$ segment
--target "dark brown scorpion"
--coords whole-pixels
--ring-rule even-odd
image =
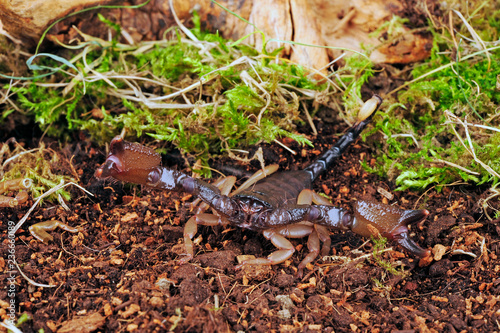
[[[196,235],[198,224],[214,226],[228,224],[261,232],[279,249],[266,257],[246,261],[242,264],[275,264],[280,263],[291,257],[295,250],[293,244],[286,238],[300,238],[308,236],[308,247],[310,252],[299,265],[299,275],[305,266],[316,258],[320,250],[320,240],[324,243],[322,253],[329,253],[331,243],[328,228],[348,230],[367,238],[377,233],[399,245],[418,257],[427,257],[431,252],[420,247],[409,237],[408,224],[425,219],[429,213],[427,210],[403,210],[392,206],[370,201],[358,200],[354,205],[352,214],[344,209],[331,206],[331,203],[311,190],[313,182],[323,173],[331,167],[351,143],[355,141],[372,118],[382,101],[379,96],[375,95],[362,106],[358,114],[358,119],[338,141],[334,146],[302,171],[287,171],[264,177],[278,166],[270,166],[256,174],[236,191],[228,194],[235,181],[229,177],[213,184],[161,166],[161,156],[153,150],[135,143],[126,142],[120,137],[116,137],[111,141],[110,152],[104,164],[96,170],[95,176],[99,178],[112,177],[122,181],[142,184],[152,188],[189,193],[195,195],[205,203],[205,207],[198,210],[198,213],[187,221],[184,231],[184,237],[187,253],[182,262],[190,260],[194,254],[192,238]],[[209,206],[218,213],[216,215],[202,213]]]

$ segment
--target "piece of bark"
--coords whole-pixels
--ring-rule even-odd
[[[6,31],[13,36],[19,39],[29,46],[31,46],[36,42],[47,27],[56,20],[67,15],[68,13],[76,11],[98,4],[104,4],[111,1],[95,0],[71,0],[67,1],[61,0],[0,0],[0,18]]]
[[[320,36],[321,31],[314,10],[311,6],[309,0],[290,0],[293,20],[294,34],[293,41],[298,43],[322,46],[326,45],[321,35]],[[291,61],[305,66],[309,68],[321,69],[326,73],[326,67],[329,61],[328,56],[327,49],[320,47],[313,47],[294,44],[292,48]],[[307,21],[303,19],[307,17]]]
[[[60,328],[56,331],[59,333],[87,333],[92,332],[103,326],[106,320],[106,318],[99,313],[95,312],[84,316],[76,316],[62,323]]]
[[[289,0],[277,0],[273,1],[263,0],[254,0],[252,10],[249,17],[249,22],[253,24],[245,26],[244,35],[249,35],[248,41],[255,46],[257,50],[261,50],[264,42],[261,33],[255,31],[264,32],[266,43],[272,39],[283,41],[291,41],[293,34],[293,28],[292,24]],[[277,41],[273,41],[266,44],[266,51],[270,53],[279,48],[284,46],[283,54],[288,55],[290,54],[291,47],[289,43],[282,43]]]
[[[395,41],[385,43],[372,52],[370,59],[376,63],[390,63],[405,64],[412,63],[424,60],[430,55],[432,47],[432,39],[417,35],[409,33],[403,35]]]
[[[366,49],[380,44],[379,38],[369,35],[372,33],[393,16],[394,11],[401,5],[396,1],[372,0],[371,1],[361,0],[346,1],[336,0],[332,2],[327,2],[319,0],[313,0],[315,3],[315,13],[319,18],[319,26],[321,30],[321,35],[326,45],[349,49],[357,51],[362,51],[363,45]],[[341,54],[342,50],[330,49],[328,51],[331,58],[336,58]]]
[[[395,12],[402,11],[406,0],[355,0],[348,2],[341,0],[275,0],[271,1],[259,0],[218,0],[218,3],[239,15],[243,20],[208,0],[172,0],[175,12],[183,25],[190,26],[193,10],[199,14],[202,29],[217,31],[226,38],[236,40],[251,33],[255,29],[244,21],[249,20],[258,29],[263,32],[267,41],[273,38],[336,48],[307,47],[295,44],[279,43],[271,43],[266,45],[269,52],[279,47],[284,46],[281,56],[290,56],[291,60],[309,68],[325,69],[329,62],[339,56],[346,49],[358,51],[379,48],[372,57],[375,62],[404,63],[419,61],[428,55],[430,40],[408,31],[395,41],[383,45],[378,38],[370,34],[387,21],[391,19]],[[134,0],[130,2],[94,0],[12,0],[0,0],[0,17],[6,31],[12,35],[25,41],[25,46],[33,46],[46,28],[53,21],[79,9],[100,3],[126,5],[143,3],[145,0]],[[144,40],[155,40],[164,38],[166,30],[176,25],[168,0],[152,0],[146,5],[137,9],[126,8],[120,9],[99,9],[100,13],[113,22],[117,22],[130,37],[123,42],[138,42]],[[50,32],[49,37],[66,43],[80,36],[73,26],[90,35],[106,39],[113,33],[109,27],[97,18],[97,11],[90,11],[64,20],[56,25]],[[260,50],[263,43],[261,35],[256,32],[243,41],[255,44]]]

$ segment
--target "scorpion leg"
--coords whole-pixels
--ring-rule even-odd
[[[196,215],[189,219],[186,224],[184,230],[184,240],[186,251],[186,256],[181,261],[181,263],[185,263],[192,259],[194,255],[194,249],[192,240],[196,234],[198,224],[210,226],[223,225],[230,223],[226,219],[217,215],[207,214],[203,214],[204,211],[210,207],[206,200],[199,205]],[[278,169],[278,165],[270,165],[263,169],[258,171],[253,175],[236,190],[231,193],[231,190],[235,184],[236,178],[232,176],[220,179],[211,184],[220,190],[220,196],[228,197],[238,193],[243,190],[249,187],[256,182],[262,179],[268,175],[274,172]],[[193,206],[195,206],[201,200],[201,196],[194,201]]]
[[[330,234],[326,227],[316,224],[312,224],[314,230],[309,234],[307,245],[310,252],[301,262],[298,267],[298,276],[301,277],[303,273],[303,269],[317,257],[320,252],[320,241],[323,242],[323,246],[321,250],[322,255],[325,256],[330,252],[331,242]],[[323,205],[332,205],[329,201],[312,190],[306,189],[301,192],[298,197],[297,203],[301,205],[310,205],[313,203]],[[310,224],[310,222],[300,222],[302,223],[306,223]]]
[[[299,194],[298,201],[299,204],[305,203],[309,204],[313,203],[317,205],[332,206],[331,202],[327,199],[321,196],[315,192],[311,190],[306,189]],[[318,224],[314,224],[316,230],[320,239],[323,243],[323,247],[320,253],[324,256],[328,255],[330,251],[331,243],[330,233],[326,227]]]
[[[202,213],[210,206],[203,201],[199,206],[195,215],[188,220],[184,228],[184,240],[186,255],[183,259],[180,260],[181,265],[191,260],[194,256],[194,248],[192,239],[193,239],[197,232],[197,228],[198,224],[212,226],[228,224],[228,221],[221,217],[216,215]],[[236,178],[232,176],[229,177],[221,178],[214,183],[215,186],[221,190],[221,194],[226,195],[230,192],[236,180]],[[193,203],[194,207],[197,203]]]
[[[223,217],[211,214],[199,213],[189,219],[186,223],[184,230],[184,241],[186,253],[184,258],[181,259],[179,263],[182,264],[186,263],[191,260],[194,256],[194,248],[192,239],[193,239],[197,232],[197,225],[204,225],[209,226],[226,225],[230,223]]]
[[[299,265],[298,270],[299,277],[302,276],[303,268],[317,257],[320,251],[320,239],[324,244],[321,254],[327,255],[330,249],[331,243],[329,232],[324,226],[313,224],[309,222],[301,222],[290,225],[287,225],[270,229],[263,232],[264,237],[272,242],[279,250],[272,253],[266,258],[259,258],[246,261],[236,267],[239,268],[243,265],[252,264],[271,265],[280,263],[290,258],[294,252],[293,244],[285,238],[302,238],[308,235],[308,248],[310,252]],[[317,204],[327,204],[331,205],[331,203],[311,190],[303,190],[299,195],[297,200],[298,204],[307,207],[313,202]]]
[[[281,263],[290,258],[295,251],[293,244],[285,237],[296,238],[300,238],[304,237],[312,232],[312,226],[296,224],[291,226],[264,230],[262,233],[264,237],[272,242],[278,249],[278,250],[272,253],[266,258],[259,258],[247,260],[236,266],[235,269],[239,269],[245,265],[272,265]],[[283,231],[287,236],[281,235]]]
[[[263,169],[260,170],[255,173],[237,189],[231,193],[231,196],[237,195],[239,193],[248,188],[252,185],[268,176],[273,173],[277,171],[279,167],[276,163],[271,165],[267,166]]]

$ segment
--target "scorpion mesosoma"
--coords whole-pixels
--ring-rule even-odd
[[[331,167],[351,143],[355,141],[372,118],[382,101],[376,94],[360,108],[357,120],[330,150],[326,152],[310,165],[301,171],[287,171],[264,177],[278,166],[270,166],[260,171],[233,193],[229,194],[234,181],[222,181],[212,184],[177,171],[160,166],[161,156],[153,150],[136,143],[125,142],[119,135],[111,141],[109,154],[104,164],[95,171],[96,178],[112,177],[118,180],[145,185],[152,188],[189,193],[195,195],[205,203],[205,209],[210,206],[218,215],[207,214],[201,209],[185,224],[184,239],[187,253],[182,262],[190,260],[194,254],[192,240],[197,232],[197,224],[213,226],[229,224],[261,232],[279,249],[267,257],[248,260],[241,264],[278,264],[291,257],[295,250],[293,244],[286,238],[300,238],[308,236],[308,247],[310,252],[298,266],[299,275],[305,266],[316,258],[320,250],[320,239],[323,243],[322,253],[329,253],[331,240],[327,228],[348,230],[365,237],[378,234],[401,246],[417,257],[425,257],[430,255],[430,251],[419,247],[409,236],[408,224],[421,221],[430,213],[426,210],[403,210],[392,206],[370,201],[359,200],[355,203],[352,214],[341,208],[333,207],[331,203],[311,190],[312,184],[319,176]]]

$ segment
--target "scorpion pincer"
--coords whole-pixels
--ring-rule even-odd
[[[177,171],[161,166],[161,156],[153,150],[136,143],[125,142],[119,135],[111,141],[110,152],[105,162],[95,173],[96,178],[112,177],[118,180],[145,185],[151,188],[190,193],[197,196],[205,205],[185,224],[184,239],[187,253],[182,262],[190,260],[194,254],[192,241],[197,231],[197,224],[214,226],[228,224],[261,232],[279,249],[265,258],[259,258],[246,261],[242,264],[278,264],[290,258],[295,250],[293,244],[286,238],[300,238],[308,236],[308,246],[310,253],[303,259],[298,268],[300,275],[305,266],[316,258],[320,251],[320,241],[323,242],[322,255],[329,252],[331,242],[328,229],[350,230],[359,235],[366,237],[378,234],[399,245],[414,255],[420,257],[430,256],[430,251],[422,248],[410,238],[408,224],[424,220],[430,212],[426,210],[403,210],[392,206],[370,201],[358,200],[354,205],[352,213],[342,208],[333,207],[331,203],[311,190],[313,182],[323,173],[334,165],[336,161],[351,143],[355,141],[370,121],[382,102],[379,96],[375,95],[360,108],[357,120],[339,140],[336,144],[305,169],[298,171],[287,171],[265,176],[277,169],[276,164],[258,172],[233,193],[229,192],[235,181],[233,176],[212,184]],[[217,215],[202,212],[209,207],[213,209]]]

